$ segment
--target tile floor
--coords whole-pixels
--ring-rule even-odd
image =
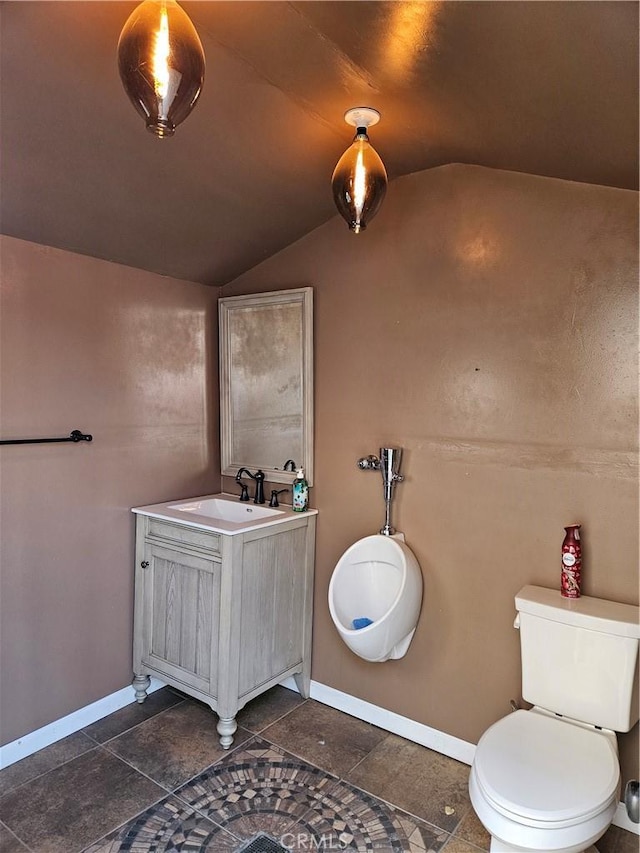
[[[490,840],[471,809],[467,791],[467,766],[278,686],[246,706],[238,716],[239,727],[231,750],[224,752],[219,745],[214,715],[207,707],[166,687],[152,694],[143,705],[131,705],[0,772],[0,853],[198,853],[271,853],[334,850],[421,853],[477,853],[488,850]],[[601,853],[639,853],[638,836],[612,827],[598,845]]]

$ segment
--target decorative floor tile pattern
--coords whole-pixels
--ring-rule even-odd
[[[304,762],[259,738],[254,738],[175,792],[106,838],[88,848],[85,853],[220,853],[238,853],[262,850],[266,853],[316,851],[345,851],[355,853],[439,853],[449,834],[400,811],[326,772]]]
[[[468,766],[340,713],[277,686],[242,711],[242,724],[231,751],[221,750],[215,732],[215,715],[188,697],[161,692],[147,708],[134,705],[0,772],[0,853],[283,853],[336,853],[487,853],[490,839],[471,809],[467,792]],[[638,835],[612,826],[597,844],[600,853],[640,853]]]
[[[219,827],[196,812],[171,795],[164,801],[151,808],[120,829],[86,849],[85,853],[167,853],[230,853],[237,850],[239,841]]]
[[[244,817],[252,819],[257,814],[268,815],[287,828],[304,816],[338,780],[329,774],[290,755],[257,737],[177,791],[176,795],[224,827],[233,824],[235,834],[245,839],[249,834],[241,827]]]
[[[387,851],[393,853],[407,851],[413,853],[437,853],[449,837],[448,833],[397,809],[339,779],[318,801],[313,803],[311,810],[296,827],[297,832],[303,826],[308,832],[308,836],[318,840],[334,838],[334,848],[352,851]]]

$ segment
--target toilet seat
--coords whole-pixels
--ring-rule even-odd
[[[620,777],[619,763],[614,746],[605,734],[544,713],[520,710],[498,721],[485,732],[477,746],[474,759],[474,776],[482,795],[490,806],[505,817],[522,825],[537,828],[561,829],[585,822],[599,814],[617,800]]]

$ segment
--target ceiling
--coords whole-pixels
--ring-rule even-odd
[[[382,122],[371,131],[371,140],[392,178],[454,161],[625,188],[638,187],[638,3],[590,0],[379,2],[182,2],[203,42],[207,65],[205,85],[197,107],[171,139],[160,140],[148,133],[121,87],[114,55],[120,31],[136,2],[30,2],[17,0],[1,3],[1,229],[5,234],[205,284],[222,285],[335,215],[330,188],[332,169],[354,133],[342,120],[345,109],[372,105],[382,113]],[[347,232],[344,239],[367,239]]]

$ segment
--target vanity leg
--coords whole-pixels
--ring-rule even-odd
[[[135,697],[137,702],[141,704],[147,699],[147,691],[150,685],[150,676],[145,674],[141,675],[136,674],[132,682],[132,685],[135,691]]]
[[[294,674],[294,679],[301,696],[307,700],[310,696],[310,673],[309,668],[306,667],[302,672]]]
[[[221,746],[225,749],[229,749],[229,748],[233,742],[233,735],[237,729],[237,724],[234,716],[227,718],[219,718],[217,725],[217,732],[219,733]]]

